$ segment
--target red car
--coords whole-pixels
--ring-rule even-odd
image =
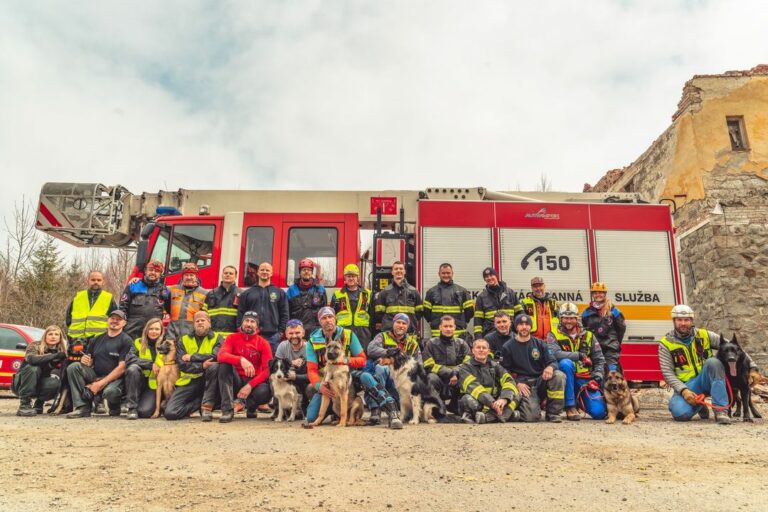
[[[18,348],[22,346],[26,347],[29,343],[40,340],[45,330],[36,327],[24,326],[0,323],[0,389],[10,389],[13,376],[19,369],[23,360],[25,352],[25,348]]]

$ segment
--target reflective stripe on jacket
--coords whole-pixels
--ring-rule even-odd
[[[665,335],[660,341],[669,351],[672,357],[675,374],[682,382],[686,382],[698,375],[701,371],[704,361],[712,356],[712,352],[711,343],[708,331],[704,329],[697,329],[696,334],[689,345]]]

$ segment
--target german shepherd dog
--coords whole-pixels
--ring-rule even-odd
[[[180,375],[180,371],[176,361],[176,343],[172,340],[163,340],[157,344],[156,348],[158,353],[162,355],[163,364],[160,368],[157,376],[156,401],[156,407],[154,413],[151,418],[158,418],[162,409],[175,390],[175,384]]]
[[[719,346],[716,357],[726,369],[726,375],[733,394],[733,401],[731,405],[736,405],[736,409],[732,416],[740,417],[742,409],[744,411],[743,422],[753,422],[750,412],[756,418],[763,418],[751,401],[751,391],[748,380],[750,369],[746,355],[740,346],[735,335],[730,341],[724,338],[721,333]],[[727,414],[731,416],[731,406]]]
[[[617,417],[623,417],[623,424],[632,424],[636,418],[636,414],[639,412],[640,408],[638,399],[632,395],[622,373],[616,369],[608,372],[604,388],[604,392],[607,409],[607,416],[606,423],[611,424],[615,423]]]
[[[322,396],[318,418],[310,425],[314,427],[319,426],[324,420],[332,401],[333,403],[333,412],[340,417],[338,427],[362,425],[363,404],[362,400],[355,392],[348,364],[344,363],[344,348],[342,342],[338,340],[328,341],[325,348],[326,360],[323,382],[328,384],[335,396],[332,400],[325,395]]]
[[[439,417],[444,417],[446,413],[446,406],[442,399],[428,383],[426,370],[411,356],[399,352],[392,357],[393,379],[399,396],[400,408],[400,414],[403,420],[410,416],[410,424],[417,425],[420,420],[429,423],[435,423],[436,419],[432,415],[434,408],[438,409]]]
[[[285,359],[275,358],[270,361],[270,376],[269,378],[273,393],[278,406],[274,416],[274,421],[279,422],[284,421],[286,412],[289,412],[288,421],[295,421],[297,412],[301,412],[300,407],[302,396],[294,384],[287,379],[292,373],[295,378],[295,370],[291,368],[291,362]]]

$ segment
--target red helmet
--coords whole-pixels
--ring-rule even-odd
[[[314,268],[315,264],[312,260],[308,258],[305,258],[299,261],[299,270],[303,268]]]
[[[199,269],[197,265],[196,264],[191,262],[187,262],[182,265],[182,274],[184,274],[191,273],[196,275],[199,273]]]

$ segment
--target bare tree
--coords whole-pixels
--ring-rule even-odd
[[[540,173],[538,182],[536,186],[536,191],[541,192],[548,192],[552,190],[552,181],[545,172]]]

